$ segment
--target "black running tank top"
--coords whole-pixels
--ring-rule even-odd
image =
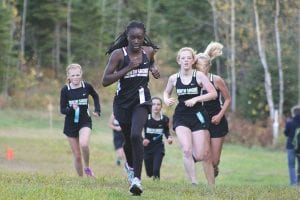
[[[193,107],[187,107],[184,102],[187,100],[200,95],[201,93],[201,89],[202,89],[198,84],[196,78],[196,70],[193,71],[192,79],[190,83],[186,85],[182,83],[180,76],[180,73],[177,74],[177,79],[175,87],[176,87],[176,92],[178,96],[178,103],[175,110],[175,114],[193,114],[201,110],[202,110],[202,105],[200,102],[196,103]]]
[[[212,84],[215,88],[217,92],[217,98],[209,101],[204,102],[203,104],[208,113],[215,115],[215,114],[219,113],[219,112],[221,109],[222,102],[221,97],[220,90],[215,87],[213,79],[213,74],[210,74],[209,79]],[[207,92],[204,88],[202,91],[202,94],[207,94]]]
[[[146,54],[143,49],[142,54],[142,63],[136,68],[130,71],[118,81],[117,85],[117,89],[115,97],[115,102],[119,105],[124,108],[133,108],[131,107],[137,105],[140,103],[139,98],[139,90],[142,86],[144,88],[145,96],[145,100],[146,102],[151,100],[150,92],[148,87],[149,75],[149,69],[151,65],[149,59],[148,59]],[[120,70],[125,67],[127,67],[130,61],[129,55],[128,54],[125,47],[122,48],[124,55],[124,60],[123,65],[120,69]]]

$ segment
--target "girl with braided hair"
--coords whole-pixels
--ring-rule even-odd
[[[102,85],[105,87],[117,82],[117,90],[114,98],[113,107],[113,112],[115,117],[119,122],[124,136],[125,142],[123,147],[126,157],[127,163],[125,163],[125,168],[130,186],[129,190],[134,195],[139,195],[143,192],[141,184],[141,174],[143,159],[142,131],[147,119],[148,113],[151,113],[151,98],[150,91],[148,87],[149,77],[149,71],[156,79],[160,77],[159,72],[154,64],[154,55],[158,47],[152,43],[150,39],[146,35],[146,30],[144,24],[138,21],[131,21],[126,28],[126,30],[119,36],[106,53],[110,55],[102,78]]]
[[[211,156],[214,168],[214,174],[216,178],[219,172],[218,165],[219,165],[222,148],[225,138],[225,137],[228,132],[228,124],[226,119],[225,114],[228,109],[230,105],[231,99],[229,92],[224,80],[220,76],[210,73],[211,65],[212,60],[218,56],[222,55],[222,51],[223,45],[217,42],[211,42],[207,47],[204,53],[200,53],[196,55],[197,58],[196,67],[198,70],[203,72],[209,79],[215,88],[218,94],[218,98],[210,101],[202,102],[210,118],[210,122],[209,129],[211,140]],[[224,98],[224,102],[220,101],[222,96]],[[207,91],[203,89],[203,94],[207,93]]]

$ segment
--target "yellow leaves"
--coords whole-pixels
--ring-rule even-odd
[[[267,105],[269,104],[265,104],[264,110],[267,112],[270,110],[269,106]]]
[[[19,16],[18,15],[18,11],[16,7],[13,7],[12,10],[12,15],[15,17]]]

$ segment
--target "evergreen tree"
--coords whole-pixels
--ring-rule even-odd
[[[14,6],[14,2],[12,1],[5,1],[2,3],[0,3],[0,59],[0,92],[5,96],[7,96],[11,81],[10,80],[14,71],[15,71],[16,65],[16,54],[13,48],[14,48],[14,43],[13,36],[15,27],[15,23],[14,22],[15,18],[14,14],[16,10]]]

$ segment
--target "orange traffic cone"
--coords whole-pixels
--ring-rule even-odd
[[[8,147],[6,153],[6,160],[12,160],[14,156],[14,153],[12,148]]]

